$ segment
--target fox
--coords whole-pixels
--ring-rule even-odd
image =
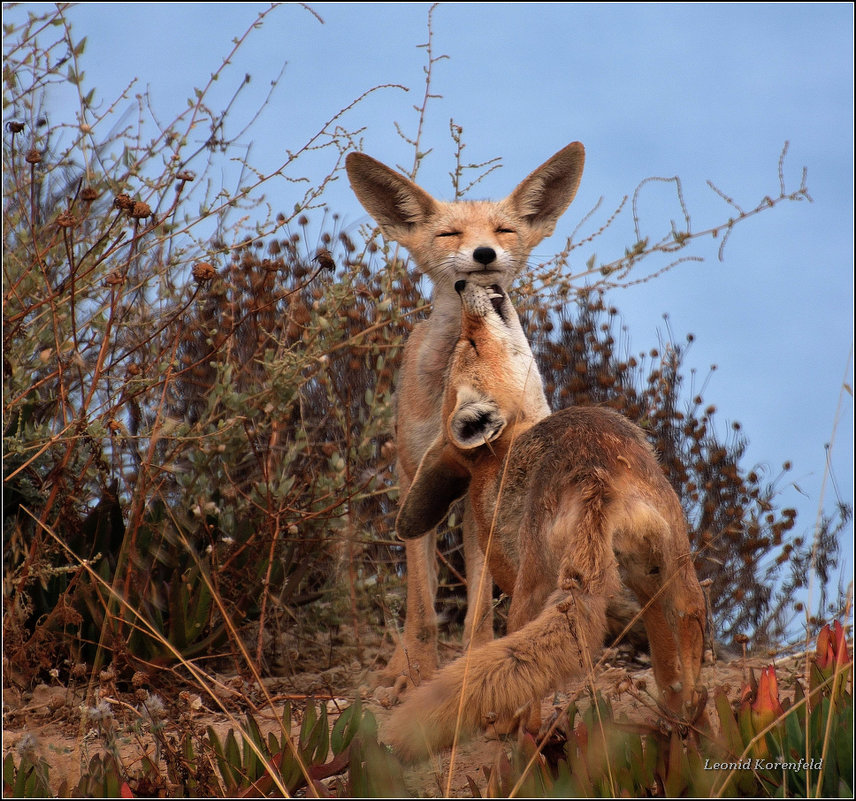
[[[459,279],[454,286],[460,297],[460,331],[444,382],[442,429],[425,452],[395,522],[398,535],[410,541],[421,537],[444,518],[454,500],[468,493],[479,540],[494,579],[511,598],[506,636],[483,644],[455,660],[409,694],[389,719],[383,739],[405,760],[413,761],[454,742],[457,726],[465,736],[495,721],[501,732],[518,720],[537,732],[542,698],[577,676],[590,675],[605,637],[607,606],[624,584],[638,600],[650,645],[653,673],[665,706],[678,715],[696,703],[707,619],[704,595],[695,570],[682,507],[641,428],[608,407],[569,407],[544,416],[540,396],[542,384],[535,360],[510,299],[503,287]]]
[[[400,173],[365,154],[353,151],[346,157],[346,172],[356,197],[378,225],[383,236],[407,249],[416,267],[433,283],[430,316],[416,325],[405,343],[396,391],[395,438],[399,505],[404,502],[423,456],[441,429],[442,382],[460,332],[460,302],[453,286],[462,278],[477,285],[508,287],[527,266],[532,249],[554,232],[555,226],[576,195],[584,167],[585,149],[580,142],[571,142],[528,175],[506,198],[498,201],[439,201]],[[386,668],[373,675],[373,684],[389,688],[392,702],[408,687],[429,679],[438,667],[436,532],[419,539],[408,538],[405,545],[407,579],[404,628]],[[467,585],[467,610],[464,627],[464,643],[480,644],[494,638],[491,607],[492,581],[476,539],[470,506],[465,504],[463,516],[463,539]]]

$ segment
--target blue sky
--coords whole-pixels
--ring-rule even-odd
[[[819,508],[853,500],[853,435],[852,376],[853,306],[853,7],[850,3],[724,4],[451,3],[438,6],[433,17],[435,55],[448,55],[434,67],[434,93],[422,141],[433,150],[423,163],[418,181],[435,196],[448,197],[454,149],[448,131],[450,118],[463,127],[468,157],[475,162],[501,156],[504,165],[479,185],[476,196],[501,197],[537,165],[573,139],[586,144],[587,162],[579,194],[553,239],[539,246],[535,259],[551,255],[601,197],[604,205],[582,232],[591,233],[646,176],[679,176],[695,230],[722,222],[733,212],[705,183],[709,179],[746,209],[779,192],[778,159],[786,139],[791,144],[783,170],[789,191],[798,189],[804,165],[812,203],[786,203],[736,227],[719,262],[719,240],[707,240],[692,250],[706,262],[683,264],[653,281],[611,293],[625,320],[634,352],[655,346],[665,312],[678,342],[691,332],[697,337],[686,362],[704,379],[711,364],[719,366],[705,393],[723,427],[737,419],[750,441],[746,465],[765,464],[772,478],[787,459],[793,464],[779,502],[799,509],[799,529],[810,531]],[[412,165],[413,151],[396,133],[395,122],[412,136],[422,98],[429,3],[312,3],[323,24],[301,6],[278,7],[249,39],[215,89],[224,104],[246,72],[253,81],[234,118],[249,117],[286,61],[283,79],[255,127],[249,161],[260,171],[273,171],[333,114],[371,87],[389,82],[410,87],[376,92],[342,119],[351,128],[363,127],[364,151],[389,164]],[[78,36],[88,36],[82,67],[101,101],[112,101],[137,77],[131,94],[147,90],[162,120],[178,114],[266,4],[94,4],[74,6],[66,14]],[[653,183],[639,196],[643,230],[656,240],[683,218],[672,191]],[[600,263],[616,259],[635,238],[628,213],[593,245],[575,252],[576,270],[595,252]],[[328,203],[350,225],[367,221],[343,178],[328,191]],[[293,206],[295,186],[281,179],[265,185],[271,205]],[[325,176],[333,157],[321,153],[308,167],[310,181]],[[827,448],[837,423],[831,454],[833,481],[824,479]],[[843,579],[849,582],[853,559],[848,559]],[[65,100],[56,96],[54,121]]]

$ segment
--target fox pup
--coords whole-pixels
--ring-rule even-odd
[[[368,213],[375,219],[384,237],[406,247],[418,267],[433,282],[432,311],[428,319],[416,325],[405,346],[398,383],[395,432],[400,499],[404,502],[421,459],[440,431],[443,378],[460,332],[460,302],[453,287],[461,278],[479,286],[496,285],[506,289],[526,266],[532,248],[553,232],[557,222],[575,196],[583,170],[585,148],[576,141],[555,154],[520,183],[508,197],[497,202],[440,202],[402,175],[362,153],[348,154],[346,167],[352,189]],[[437,668],[437,624],[434,606],[437,582],[435,534],[406,542],[407,589],[406,615],[403,636],[385,670],[377,678],[380,684],[400,687],[408,681],[418,684],[432,675]],[[465,505],[463,531],[468,593],[464,640],[477,644],[492,639],[491,584],[489,575],[482,576],[485,561],[477,543],[470,509]]]
[[[511,598],[507,636],[475,648],[439,672],[434,679],[413,691],[391,718],[384,737],[404,759],[414,759],[453,741],[458,720],[464,734],[497,719],[506,725],[528,711],[529,726],[537,726],[542,698],[575,676],[590,672],[603,642],[607,604],[624,583],[638,599],[650,644],[655,678],[665,703],[676,712],[691,702],[700,672],[706,615],[704,597],[694,569],[682,508],[641,429],[616,412],[602,407],[572,407],[544,416],[541,410],[541,380],[518,317],[503,289],[460,279],[455,285],[461,297],[461,327],[445,382],[441,431],[425,452],[397,518],[397,532],[403,538],[418,538],[441,521],[453,501],[468,492],[478,537],[495,580]]]

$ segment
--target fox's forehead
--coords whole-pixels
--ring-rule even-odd
[[[489,228],[494,229],[512,218],[512,214],[506,203],[502,201],[495,202],[489,201],[461,201],[438,204],[438,210],[434,219],[435,225],[444,226],[452,226],[462,232],[470,231],[481,228]]]

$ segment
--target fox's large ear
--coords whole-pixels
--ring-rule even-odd
[[[531,173],[511,194],[508,199],[519,213],[528,220],[538,239],[551,235],[559,218],[569,206],[576,194],[582,175],[585,158],[585,150],[581,143],[575,142],[568,145]]]
[[[404,176],[363,153],[353,152],[346,157],[346,168],[353,191],[365,209],[376,221],[385,237],[403,243],[408,237],[413,228],[425,222],[436,210],[437,202],[427,193]]]
[[[461,465],[451,458],[449,447],[441,437],[437,438],[424,455],[396,520],[396,532],[401,539],[413,539],[422,536],[442,522],[454,501],[463,496],[469,487],[470,475]]]
[[[465,399],[459,403],[452,416],[449,423],[449,432],[454,442],[459,448],[466,449],[476,448],[494,440],[500,435],[505,428],[507,421],[496,402],[489,398],[478,397],[471,399]]]

